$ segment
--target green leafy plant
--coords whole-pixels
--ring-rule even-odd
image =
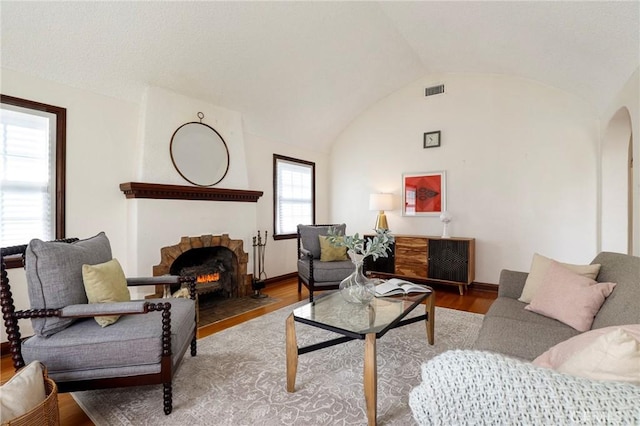
[[[327,232],[328,241],[333,245],[337,247],[347,247],[347,249],[355,254],[362,256],[363,259],[371,255],[374,260],[381,257],[387,257],[391,250],[391,245],[395,238],[385,229],[377,229],[374,236],[370,238],[366,238],[362,237],[357,233],[352,236],[342,235],[332,227]]]

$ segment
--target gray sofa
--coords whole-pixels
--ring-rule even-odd
[[[527,304],[517,300],[521,295],[528,273],[522,272],[503,270],[500,276],[498,296],[485,316],[479,335],[474,345],[474,349],[491,351],[526,360],[533,360],[551,347],[580,333],[564,323],[524,309]],[[602,252],[593,260],[591,264],[602,264],[597,278],[597,282],[615,282],[617,286],[601,307],[593,322],[592,330],[609,326],[640,323],[640,257],[608,252]]]

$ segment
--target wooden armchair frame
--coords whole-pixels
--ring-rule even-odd
[[[308,279],[300,274],[300,271],[298,274],[298,293],[301,293],[302,285],[306,286],[309,292],[309,302],[313,302],[314,298],[314,291],[334,290],[339,288],[341,279],[331,284],[323,284],[320,286],[316,286],[316,279],[314,273],[314,263],[321,261],[319,259],[315,259],[311,252],[303,247],[300,226],[297,226],[297,256],[298,261],[305,260],[309,262],[309,275]],[[316,224],[312,225],[304,225],[302,226],[315,227],[327,227],[327,228],[339,226],[339,224]],[[342,278],[346,278],[347,274]]]
[[[130,315],[145,314],[156,311],[162,311],[162,335],[161,339],[162,351],[159,373],[132,376],[56,382],[59,392],[69,392],[85,390],[159,384],[163,384],[163,404],[165,414],[170,414],[172,410],[172,380],[173,374],[171,340],[171,302],[160,303],[142,302],[142,308],[134,311],[125,309],[121,312],[112,312],[98,315]],[[52,317],[65,318],[79,318],[94,317],[97,313],[64,313],[65,309],[40,309],[16,310],[6,269],[5,256],[22,256],[22,263],[24,267],[24,255],[28,245],[21,245],[1,249],[1,269],[0,300],[5,328],[7,333],[13,365],[16,371],[25,365],[21,347],[22,340],[20,332],[18,320],[23,319]],[[134,286],[160,284],[187,284],[191,300],[196,300],[195,277],[169,276],[160,276],[151,278],[135,279],[127,279],[127,286]],[[191,356],[196,356],[197,348],[197,315],[193,315],[195,325],[190,345]],[[78,241],[77,237],[55,241],[69,243]]]

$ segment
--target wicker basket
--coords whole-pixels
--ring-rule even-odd
[[[43,371],[46,396],[45,400],[28,412],[21,416],[17,417],[2,424],[2,426],[8,425],[13,426],[32,426],[36,425],[41,426],[56,426],[60,424],[60,420],[58,402],[58,392],[56,383],[52,379],[48,378],[46,369]]]

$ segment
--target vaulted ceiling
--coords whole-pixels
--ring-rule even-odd
[[[616,2],[462,2],[456,1],[434,2],[166,2],[1,2],[1,67],[115,97],[140,102],[145,86],[156,85],[242,113],[246,131],[280,142],[307,145],[324,151],[351,120],[373,103],[417,79],[430,74],[456,72],[505,74],[536,80],[579,96],[601,112],[640,64],[640,2]]]

